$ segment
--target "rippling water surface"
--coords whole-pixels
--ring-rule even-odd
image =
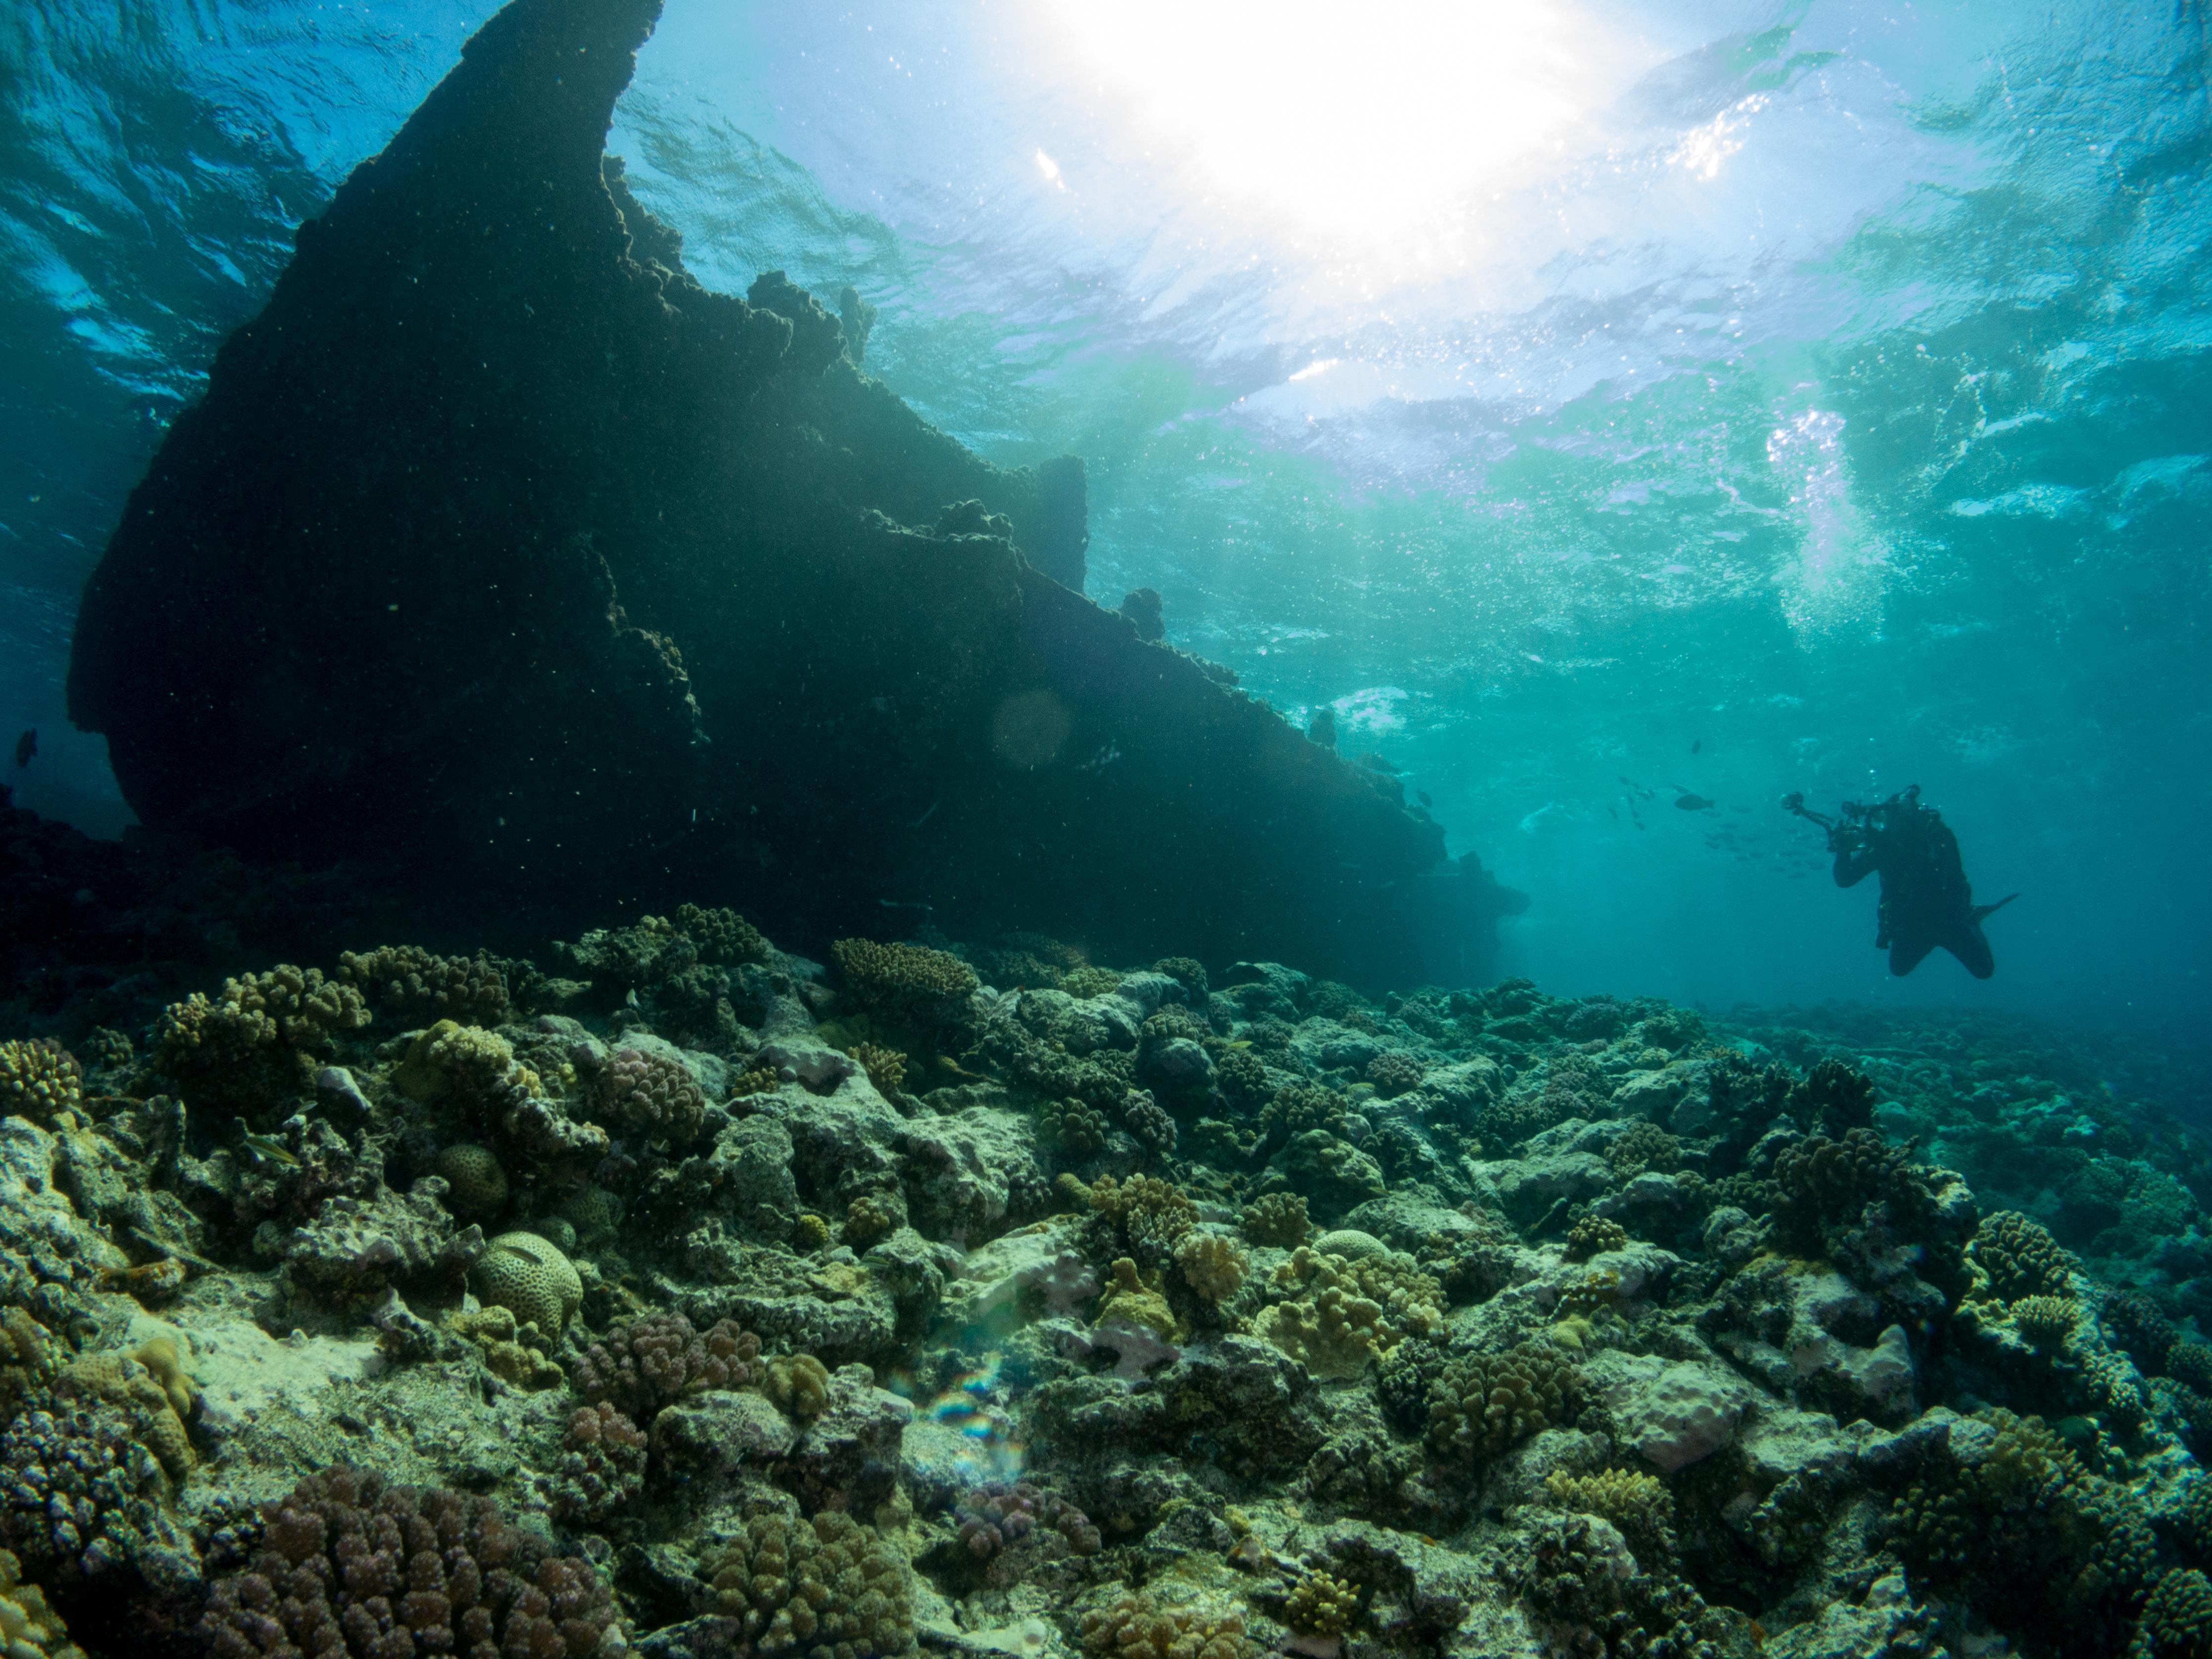
[[[777,9],[672,0],[610,141],[705,280],[733,289],[777,266],[819,291],[852,282],[883,308],[869,366],[935,421],[1006,462],[1074,450],[1091,459],[1093,596],[1158,587],[1173,641],[1235,665],[1247,686],[1299,719],[1332,704],[1347,749],[1376,750],[1533,904],[1511,927],[1513,963],[1559,991],[1655,991],[1701,1000],[1981,1000],[2201,1035],[2208,998],[2212,442],[2205,343],[2206,43],[2198,8],[1559,3],[1486,34],[1456,5],[1345,8],[941,3]],[[391,134],[492,8],[482,3],[58,3],[0,20],[0,328],[11,371],[0,384],[0,700],[42,743],[19,799],[105,830],[123,821],[96,744],[65,732],[58,687],[76,590],[153,447],[224,334],[260,304],[301,219]],[[1943,958],[1894,983],[1871,948],[1871,896],[1829,888],[1816,842],[1774,806],[1785,788],[1832,799],[1917,781],[1959,830],[1979,890],[2026,895],[1992,925],[2002,971],[1982,987]]]

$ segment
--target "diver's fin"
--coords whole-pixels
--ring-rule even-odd
[[[1972,921],[1978,924],[2016,899],[2021,894],[2015,892],[1993,903],[1972,907]]]

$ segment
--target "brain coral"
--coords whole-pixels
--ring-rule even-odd
[[[51,1039],[0,1042],[0,1114],[20,1115],[43,1125],[51,1123],[56,1112],[76,1108],[82,1097],[82,1068],[73,1055]]]
[[[338,1467],[306,1477],[286,1498],[265,1507],[264,1547],[248,1565],[216,1580],[200,1623],[199,1633],[217,1659],[398,1659],[399,1656],[447,1653],[462,1659],[592,1659],[616,1622],[607,1588],[587,1562],[556,1555],[541,1538],[508,1524],[491,1500],[442,1489],[398,1487],[378,1473]]]
[[[452,1208],[463,1218],[484,1218],[495,1215],[505,1205],[509,1193],[507,1174],[492,1150],[477,1143],[460,1143],[447,1147],[438,1155],[435,1171],[449,1183]]]
[[[471,1272],[484,1302],[509,1309],[520,1321],[536,1323],[544,1333],[556,1336],[581,1300],[583,1286],[574,1267],[557,1248],[537,1233],[516,1231],[497,1236]]]
[[[848,1514],[832,1510],[806,1521],[771,1514],[754,1516],[738,1537],[702,1565],[717,1612],[738,1622],[738,1639],[731,1648],[737,1659],[803,1650],[811,1659],[889,1659],[915,1646],[912,1571],[903,1556]]]

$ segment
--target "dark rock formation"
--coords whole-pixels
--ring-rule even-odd
[[[1387,781],[1345,764],[1211,671],[1081,597],[1085,502],[1079,460],[1004,471],[927,424],[857,365],[872,308],[848,295],[843,321],[774,272],[740,299],[705,289],[682,268],[680,238],[643,211],[602,150],[611,108],[658,15],[657,0],[517,0],[489,22],[383,155],[360,166],[299,245],[266,309],[217,354],[206,399],[175,423],[87,589],[70,672],[72,715],[106,737],[124,792],[145,823],[272,858],[382,862],[422,896],[473,896],[517,927],[546,930],[623,905],[732,902],[787,930],[902,932],[927,908],[970,933],[1016,921],[1148,953],[1284,957],[1371,977],[1419,978],[1435,920],[1402,895],[1441,859],[1443,832]]]

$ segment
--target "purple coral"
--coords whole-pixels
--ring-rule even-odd
[[[1130,1090],[1121,1107],[1122,1125],[1137,1141],[1162,1158],[1174,1153],[1177,1142],[1177,1131],[1173,1119],[1156,1101],[1150,1091]]]
[[[959,1539],[978,1559],[987,1559],[1003,1547],[1025,1537],[1040,1526],[1060,1534],[1063,1548],[1079,1556],[1095,1554],[1102,1547],[1102,1537],[1084,1512],[1063,1498],[1026,1482],[994,1482],[972,1488],[961,1501],[957,1512]]]
[[[578,1359],[574,1369],[574,1386],[587,1402],[608,1401],[640,1423],[648,1422],[664,1406],[690,1393],[756,1386],[765,1378],[765,1368],[757,1364],[760,1352],[759,1339],[729,1320],[719,1321],[708,1333],[699,1333],[682,1313],[646,1315],[612,1327]]]
[[[305,1478],[287,1498],[264,1507],[264,1546],[248,1565],[216,1582],[198,1630],[217,1659],[382,1659],[393,1655],[447,1653],[471,1659],[528,1654],[535,1659],[586,1659],[616,1621],[608,1589],[589,1565],[580,1558],[556,1556],[544,1540],[509,1524],[492,1501],[443,1489],[396,1486],[378,1473],[340,1466]]]
[[[597,1522],[621,1510],[641,1492],[647,1458],[647,1437],[635,1424],[607,1401],[575,1412],[563,1437],[563,1453],[548,1488],[555,1513],[570,1522]]]
[[[629,1046],[615,1050],[599,1078],[599,1105],[607,1115],[650,1139],[683,1146],[696,1139],[703,1122],[705,1098],[687,1067],[679,1060]]]

